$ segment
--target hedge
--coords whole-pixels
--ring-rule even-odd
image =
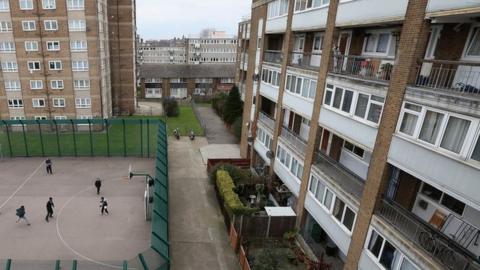
[[[229,214],[242,215],[249,215],[254,213],[258,211],[258,209],[245,206],[240,199],[237,193],[234,192],[235,185],[232,179],[227,171],[223,170],[218,170],[216,174],[216,184],[218,191],[220,195],[224,201],[224,206],[226,210]]]

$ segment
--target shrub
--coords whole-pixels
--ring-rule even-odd
[[[255,260],[254,262],[253,269],[258,270],[274,270],[278,269],[279,263],[277,254],[275,254],[274,250],[269,248],[264,248],[258,255]]]
[[[234,192],[235,185],[232,179],[227,171],[223,170],[217,170],[216,184],[217,188],[220,195],[224,201],[224,205],[226,210],[229,214],[242,215],[248,215],[252,214],[257,211],[257,209],[251,208],[244,205],[240,199],[237,193]]]
[[[167,97],[163,99],[163,108],[165,112],[165,114],[169,117],[177,117],[180,113],[179,106],[177,101],[175,98]]]
[[[224,108],[227,97],[227,94],[221,92],[214,95],[216,96],[212,98],[212,107],[219,116],[223,118]]]
[[[220,170],[224,170],[228,172],[230,176],[233,180],[235,185],[237,186],[243,184],[254,184],[256,179],[252,178],[252,173],[248,170],[244,170],[234,165],[226,163],[220,163],[211,168],[210,173],[210,178],[212,182],[212,183],[216,183],[217,171]]]
[[[238,117],[233,124],[233,133],[235,137],[239,140],[241,139],[242,125],[242,117]]]
[[[243,106],[238,88],[235,86],[233,86],[229,93],[225,103],[223,114],[223,119],[228,125],[232,125],[236,119],[242,116]]]

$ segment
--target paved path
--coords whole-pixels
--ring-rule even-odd
[[[172,262],[172,270],[237,270],[239,267],[233,250],[230,246],[222,215],[215,197],[213,185],[209,182],[205,166],[199,149],[207,145],[206,138],[199,138],[192,142],[186,137],[182,137],[180,141],[170,138],[169,143],[169,196],[170,218],[170,235]]]
[[[209,144],[237,144],[238,142],[234,135],[229,132],[220,118],[210,106],[197,106],[200,117],[206,126],[206,136]]]

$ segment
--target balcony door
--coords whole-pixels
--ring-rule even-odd
[[[323,47],[323,40],[324,36],[323,33],[315,33],[312,46],[312,53],[310,61],[310,66],[319,67],[321,62],[321,55]]]
[[[350,47],[352,36],[352,32],[350,31],[345,31],[340,33],[338,40],[337,48],[336,53],[342,56],[350,55],[349,54]],[[344,70],[346,69],[348,58],[344,57],[339,57],[339,63],[334,63],[335,66],[340,68],[341,67],[343,71]]]
[[[298,34],[294,36],[293,52],[292,59],[292,64],[300,65],[303,59],[303,55],[305,42],[305,34]]]

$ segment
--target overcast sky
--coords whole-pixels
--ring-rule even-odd
[[[225,31],[232,36],[237,34],[238,23],[242,17],[250,13],[251,0],[137,0],[137,30],[141,37],[147,39],[164,39],[176,37],[187,36],[191,34],[197,35],[203,28],[214,28]]]

